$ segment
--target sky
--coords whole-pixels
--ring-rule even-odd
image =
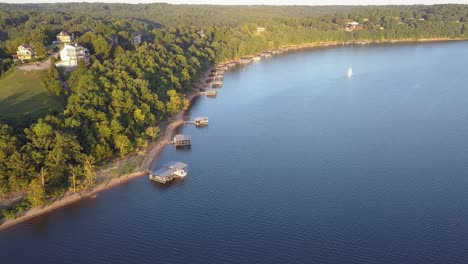
[[[468,4],[468,0],[159,0],[95,0],[50,0],[0,0],[0,2],[7,3],[34,3],[57,2],[108,2],[131,3],[144,3],[163,2],[175,4],[213,4],[236,5],[258,5],[262,4],[275,5],[396,5],[429,4],[458,3]]]

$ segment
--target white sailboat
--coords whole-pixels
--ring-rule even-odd
[[[347,77],[350,78],[351,78],[353,74],[353,71],[351,67],[348,68]]]

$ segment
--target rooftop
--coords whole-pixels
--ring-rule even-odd
[[[174,141],[190,140],[191,140],[191,137],[187,135],[179,134],[174,137]]]

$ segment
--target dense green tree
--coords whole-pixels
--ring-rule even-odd
[[[33,179],[29,185],[29,189],[27,198],[32,207],[41,206],[45,205],[46,199],[45,188],[41,184],[39,180],[35,179],[34,181]]]

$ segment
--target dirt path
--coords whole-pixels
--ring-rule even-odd
[[[58,52],[54,52],[56,53],[51,54],[48,59],[42,62],[32,63],[21,65],[17,67],[18,70],[27,71],[45,71],[49,69],[51,64],[51,58],[53,57],[57,58],[58,56]]]

